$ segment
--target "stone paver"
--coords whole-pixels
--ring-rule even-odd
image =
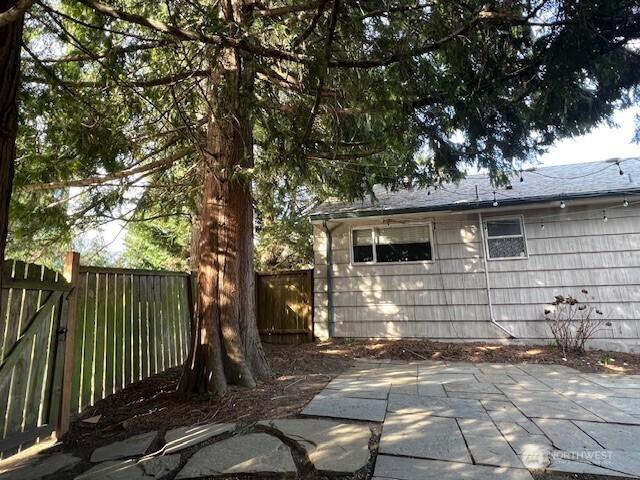
[[[559,394],[552,392],[532,392],[525,393],[507,394],[509,398],[522,413],[531,418],[547,418],[596,421],[603,421],[599,417]]]
[[[303,415],[328,417],[380,422],[384,420],[386,411],[387,401],[383,400],[352,398],[336,394],[329,395],[320,393],[316,396],[305,408],[302,412]]]
[[[0,469],[0,478],[3,480],[37,480],[47,475],[72,468],[82,460],[70,454],[64,453],[57,453],[48,455],[38,455],[26,458],[14,463],[9,469]]]
[[[480,420],[468,419],[459,419],[458,423],[462,432],[475,463],[483,465],[522,468],[524,467],[521,461],[514,451],[493,422]]]
[[[603,448],[597,442],[569,420],[545,419],[535,419],[536,424],[552,442],[555,447],[560,450],[572,451],[579,450],[597,450]]]
[[[146,453],[156,439],[158,435],[157,431],[153,431],[139,435],[98,448],[92,454],[90,459],[92,463],[97,463],[112,460],[116,460],[124,458],[129,458],[142,455]]]
[[[385,455],[380,455],[377,460],[373,478],[401,480],[493,480],[497,479],[506,480],[532,480],[532,476],[527,470],[501,467],[491,467],[451,462],[418,459],[402,458]]]
[[[471,458],[468,451],[455,419],[451,418],[434,417],[426,413],[414,413],[412,414],[389,414],[385,421],[380,441],[379,452],[388,454],[471,463]]]
[[[317,470],[338,473],[353,473],[366,465],[370,456],[368,445],[371,435],[371,430],[367,425],[359,424],[346,424],[333,421],[316,419],[285,419],[260,422],[262,425],[266,425],[279,431],[289,438],[299,443],[306,451],[310,460]]]
[[[606,449],[611,450],[631,451],[640,452],[640,426],[634,425],[599,423],[576,421],[575,424],[582,430],[592,437]]]
[[[489,416],[482,406],[479,401],[475,400],[441,397],[434,397],[394,394],[389,395],[388,412],[403,413],[427,413],[438,416],[457,418],[473,418],[483,420],[488,420]]]
[[[178,468],[180,463],[180,454],[174,454],[172,455],[165,455],[142,459],[139,463],[147,476],[156,479],[161,478]]]
[[[203,442],[215,436],[235,430],[235,424],[231,423],[221,423],[219,424],[208,424],[197,426],[181,427],[170,430],[165,435],[165,445],[162,452],[169,454],[180,451]]]
[[[517,423],[500,423],[496,425],[504,437],[520,458],[524,466],[528,468],[544,468],[549,464],[553,449],[551,441],[544,435],[533,434]]]
[[[78,476],[73,480],[148,480],[152,477],[146,475],[142,467],[138,464],[136,460],[130,459],[125,460],[111,460],[100,463]]]
[[[254,433],[234,437],[215,443],[196,452],[177,475],[175,479],[196,478],[207,477],[224,474],[244,474],[273,473],[291,474],[297,471],[289,448],[276,437],[263,433]]]

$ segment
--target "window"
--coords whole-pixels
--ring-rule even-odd
[[[515,218],[488,220],[485,222],[485,226],[487,237],[487,244],[488,258],[493,259],[518,258],[523,258],[527,256],[523,224],[521,217],[513,217]]]
[[[432,260],[431,231],[430,225],[412,225],[408,226],[400,226],[358,229],[352,230],[353,259],[354,263],[374,262],[379,263],[411,262]]]

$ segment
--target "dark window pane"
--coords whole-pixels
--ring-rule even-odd
[[[412,243],[376,245],[377,260],[379,263],[392,262],[423,261],[432,259],[432,255],[430,242],[424,243]]]
[[[488,239],[489,258],[495,258],[522,257],[526,255],[524,241],[523,237],[513,237],[515,238]]]
[[[373,261],[373,246],[368,245],[366,246],[354,246],[353,251],[353,261],[358,263],[365,262],[369,262]]]
[[[489,237],[497,236],[520,235],[522,234],[521,230],[520,219],[512,219],[508,220],[503,220],[487,221],[487,232]]]

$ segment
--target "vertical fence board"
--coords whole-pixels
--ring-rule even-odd
[[[313,323],[311,303],[313,295],[313,278],[309,270],[287,272],[269,273],[256,273],[256,300],[258,328],[264,341],[276,343],[300,343],[312,340]]]
[[[122,380],[121,387],[133,381],[133,359],[134,337],[133,329],[134,317],[134,310],[135,306],[133,302],[132,277],[128,274],[123,276],[122,309],[121,341],[123,352]]]

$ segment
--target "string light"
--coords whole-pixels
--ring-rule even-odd
[[[603,212],[603,222],[605,222],[605,224],[608,220],[608,218],[606,214],[606,210],[601,211]]]
[[[616,162],[617,167],[618,165],[619,170],[619,174],[620,176],[624,175],[624,173],[621,167],[619,162]]]
[[[629,203],[626,197],[625,196],[623,203],[623,207],[625,207],[625,208],[629,206]]]
[[[525,181],[524,180],[522,170],[520,170],[520,177],[519,179],[521,183]]]
[[[494,190],[493,195],[493,206],[496,207],[498,206],[498,203],[496,197],[496,193]]]
[[[566,202],[565,204],[564,200],[561,200],[559,205],[561,209],[564,209],[566,206]]]
[[[541,230],[544,230],[545,228],[544,220],[542,220],[540,227]]]

